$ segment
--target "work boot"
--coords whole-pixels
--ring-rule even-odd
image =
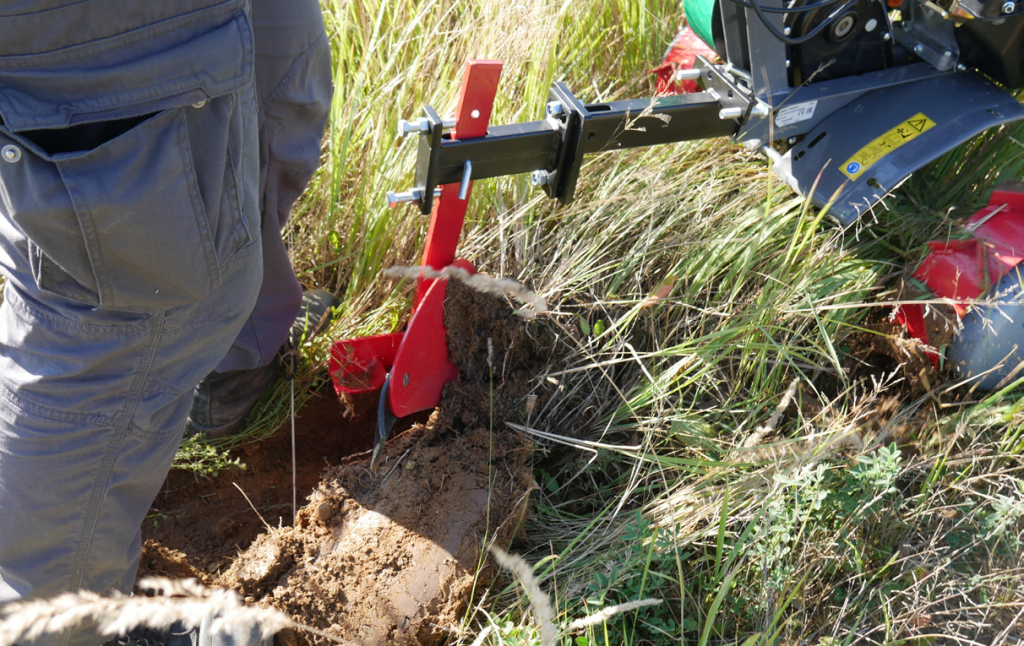
[[[303,292],[301,307],[290,332],[290,339],[269,364],[261,367],[220,373],[213,371],[196,386],[192,406],[186,426],[186,435],[199,435],[205,439],[222,439],[235,434],[243,427],[249,413],[263,394],[275,383],[281,371],[281,355],[291,357],[291,348],[321,332],[329,323],[332,308],[340,304],[338,298],[323,290],[316,289]]]
[[[259,630],[256,625],[249,622],[221,628],[215,630],[215,616],[204,616],[200,628],[182,629],[179,623],[175,623],[170,629],[161,631],[143,627],[138,627],[121,636],[108,641],[102,646],[272,646],[273,637],[264,640],[259,638]]]
[[[198,629],[187,630],[172,628],[165,631],[154,630],[146,627],[138,627],[125,634],[105,642],[102,646],[196,646],[198,639]]]

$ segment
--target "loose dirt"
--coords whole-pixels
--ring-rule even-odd
[[[381,465],[374,472],[367,467],[377,396],[352,401],[355,419],[342,420],[343,405],[327,396],[302,409],[300,420],[299,486],[310,492],[294,526],[288,525],[291,514],[290,440],[285,432],[266,442],[242,449],[248,471],[225,474],[211,482],[174,472],[145,527],[146,546],[141,573],[199,577],[211,585],[236,589],[250,602],[281,608],[298,621],[360,644],[437,644],[451,635],[471,602],[492,580],[496,571],[484,549],[491,544],[505,548],[523,525],[532,488],[532,443],[503,424],[524,419],[527,396],[534,394],[542,406],[545,393],[532,391],[538,374],[550,360],[555,336],[546,320],[522,321],[503,299],[474,292],[450,280],[445,311],[450,356],[459,369],[460,379],[446,386],[440,406],[427,419],[398,434],[389,445]],[[282,644],[329,643],[304,632],[278,635]],[[265,526],[234,485],[238,484],[269,525]]]

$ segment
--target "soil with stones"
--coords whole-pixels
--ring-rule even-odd
[[[289,526],[291,488],[287,433],[247,450],[248,471],[201,483],[173,474],[146,527],[147,543],[140,575],[197,576],[212,585],[237,589],[248,602],[275,606],[296,620],[359,644],[436,644],[447,640],[477,591],[482,591],[497,572],[483,552],[491,544],[505,548],[523,525],[533,484],[531,473],[532,445],[525,437],[505,427],[504,421],[520,421],[538,375],[550,359],[555,336],[544,319],[527,322],[515,316],[505,299],[478,293],[453,280],[449,282],[445,311],[450,356],[459,369],[459,380],[446,386],[440,406],[423,422],[417,422],[390,442],[381,465],[371,472],[366,452],[372,443],[373,406],[355,400],[355,420],[341,420],[342,404],[324,398],[301,412],[317,421],[325,443],[310,442],[298,459],[305,469],[299,477],[315,485],[294,526]],[[329,643],[302,631],[278,635],[279,644]],[[262,523],[231,481],[237,482],[272,529]],[[328,421],[330,405],[336,406],[337,418]]]

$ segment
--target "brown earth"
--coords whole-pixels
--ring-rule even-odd
[[[327,396],[303,408],[298,421],[299,491],[311,492],[295,526],[291,526],[290,440],[287,433],[242,450],[248,471],[228,473],[211,482],[176,472],[170,478],[145,527],[146,547],[140,575],[198,576],[209,584],[239,590],[248,602],[280,607],[298,621],[360,644],[436,644],[444,641],[460,621],[468,605],[492,580],[496,569],[482,551],[490,544],[505,548],[523,524],[533,483],[531,475],[532,445],[527,438],[506,428],[503,421],[520,421],[535,378],[550,359],[554,337],[546,320],[522,321],[504,299],[474,292],[451,280],[445,312],[450,356],[459,368],[460,379],[446,386],[439,408],[389,443],[382,464],[372,471],[368,467],[377,394],[353,401],[354,420],[342,419],[344,405]],[[300,632],[278,635],[279,644],[329,643]],[[265,526],[233,483],[237,483],[271,528]]]

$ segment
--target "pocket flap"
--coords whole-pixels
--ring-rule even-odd
[[[120,7],[130,18],[115,15],[123,1],[106,2],[106,8],[96,8],[91,20],[109,18],[130,28],[115,35],[36,53],[20,53],[15,40],[0,45],[0,117],[6,128],[15,132],[66,127],[70,125],[132,117],[190,104],[234,92],[253,79],[253,34],[243,0],[228,0],[213,4],[195,0],[191,2],[153,3],[158,6],[176,7],[173,17],[151,16],[141,20],[130,8]],[[73,21],[82,6],[96,7],[98,3],[75,3],[49,11],[0,18],[13,33],[45,33],[47,26],[33,31],[32,21],[45,21],[50,25]]]

